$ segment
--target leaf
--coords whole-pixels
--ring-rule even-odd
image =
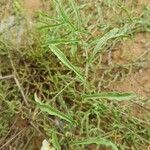
[[[104,138],[98,137],[93,137],[91,138],[90,138],[82,140],[77,141],[70,143],[73,145],[85,145],[92,144],[103,145],[107,147],[111,147],[112,149],[113,150],[118,150],[117,146],[115,144],[108,140]]]
[[[23,7],[22,7],[20,2],[16,0],[13,2],[14,7],[17,12],[22,12],[23,11]]]
[[[73,119],[69,116],[68,116],[61,112],[50,106],[51,105],[43,104],[37,97],[35,93],[35,100],[37,104],[37,106],[42,110],[40,111],[46,112],[51,115],[58,117],[61,119],[62,119],[72,124],[74,123]]]
[[[61,150],[61,147],[59,143],[58,138],[56,134],[56,133],[55,129],[52,134],[52,141],[51,141],[53,145],[56,149],[57,150]]]
[[[83,81],[84,81],[84,77],[81,73],[77,68],[78,67],[76,67],[72,64],[71,63],[66,57],[64,53],[54,45],[49,45],[49,47],[53,53],[57,56],[60,61],[71,70],[76,73],[76,74],[79,78],[80,79]]]
[[[78,9],[77,2],[74,0],[69,0],[73,8],[77,21],[78,22],[78,26],[82,25],[81,24],[81,17]]]
[[[99,39],[93,51],[92,55],[89,59],[89,62],[92,62],[96,54],[101,50],[102,50],[103,46],[107,44],[107,41],[111,39],[117,37],[115,36],[119,36],[117,34],[119,30],[118,28],[115,28],[113,29],[108,32],[102,37]]]
[[[133,93],[125,93],[111,92],[103,92],[101,93],[89,94],[85,94],[81,96],[85,99],[99,99],[99,98],[103,99],[116,100],[120,101],[125,100],[129,100],[137,96]]]
[[[66,22],[72,30],[76,30],[76,27],[74,25],[70,20],[69,16],[67,16],[64,10],[60,4],[60,2],[56,0],[54,1],[56,5],[58,8],[60,14],[64,22]]]
[[[75,44],[79,42],[78,40],[74,40],[60,39],[56,39],[58,40],[53,40],[49,41],[49,43],[54,45],[63,44]]]
[[[40,30],[47,29],[56,28],[56,27],[64,25],[64,23],[60,23],[56,24],[44,24],[37,28]]]

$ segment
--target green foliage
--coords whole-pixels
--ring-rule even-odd
[[[83,81],[84,81],[84,77],[83,76],[80,72],[78,68],[71,64],[69,60],[68,60],[61,50],[59,50],[56,46],[52,45],[49,46],[49,47],[54,54],[59,58],[59,60],[71,70],[74,71],[79,78],[80,79]]]
[[[124,93],[110,92],[106,92],[104,93],[103,91],[102,93],[88,94],[83,95],[83,98],[86,99],[104,99],[115,100],[119,101],[128,100],[135,98],[137,96],[133,93]]]
[[[3,39],[5,32],[0,38],[0,108],[1,112],[0,119],[0,136],[3,137],[7,134],[10,127],[16,114],[25,117],[29,124],[26,132],[21,134],[22,138],[27,140],[21,143],[20,149],[31,149],[34,136],[41,134],[43,139],[49,139],[51,146],[58,150],[64,149],[67,150],[75,150],[88,149],[89,146],[96,145],[97,149],[103,147],[110,148],[114,150],[120,149],[135,150],[147,149],[149,142],[150,133],[149,128],[149,120],[147,109],[149,97],[144,98],[133,93],[115,91],[111,86],[115,81],[119,82],[131,74],[141,69],[146,68],[145,63],[149,64],[149,49],[135,61],[125,62],[121,60],[121,63],[113,57],[116,50],[122,53],[122,43],[126,44],[127,40],[134,38],[139,33],[143,35],[150,32],[150,23],[149,18],[150,10],[149,6],[145,6],[142,11],[141,5],[138,13],[139,6],[131,3],[131,5],[120,0],[93,1],[85,0],[85,2],[77,0],[58,0],[48,1],[44,0],[42,5],[50,8],[39,13],[39,18],[34,18],[33,25],[24,30],[22,43],[16,45]],[[18,14],[23,18],[22,7],[20,1],[16,0],[13,3],[13,14]],[[9,75],[15,74],[21,88],[18,88],[13,78],[11,79],[1,80],[1,76]],[[21,92],[24,94],[30,106],[25,106]],[[9,144],[16,142],[20,144],[20,138],[16,138]],[[6,7],[0,10],[2,16],[4,11]],[[148,44],[140,38],[140,43]],[[28,19],[24,19],[20,23],[27,21],[28,24]],[[36,92],[38,96],[32,97]],[[8,3],[11,7],[11,2],[3,2]],[[8,138],[13,138],[9,134]],[[141,112],[139,114],[136,109]]]
[[[66,115],[62,113],[56,109],[47,104],[44,104],[41,102],[40,101],[37,97],[36,95],[35,97],[35,101],[37,102],[37,106],[39,107],[41,111],[46,112],[50,115],[52,115],[60,118],[61,119],[62,119],[72,124],[73,124],[74,121],[73,120],[71,117]]]
[[[94,144],[92,143],[99,145],[103,145],[107,147],[111,147],[112,149],[113,150],[118,150],[117,146],[110,141],[109,141],[104,138],[96,137],[92,138],[93,137],[86,139],[72,142],[71,144],[76,145],[83,145]]]
[[[92,62],[98,52],[103,49],[103,48],[107,43],[107,41],[118,36],[118,33],[119,29],[117,28],[115,28],[113,29],[107,33],[102,37],[101,36],[97,43],[89,60],[90,64]]]
[[[52,142],[53,146],[57,149],[55,150],[61,150],[61,148],[58,138],[56,134],[56,133],[55,129],[52,134]]]
[[[16,114],[20,111],[21,107],[21,103],[17,100],[17,97],[13,94],[16,94],[16,90],[12,91],[7,90],[9,89],[9,84],[6,82],[1,82],[0,80],[0,112],[1,110],[0,119],[0,136],[1,138],[6,135],[9,130],[10,127],[8,126],[11,124],[11,120],[14,116]],[[10,95],[12,95],[13,96],[11,100],[10,99]]]

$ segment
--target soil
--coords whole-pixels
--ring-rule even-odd
[[[126,5],[130,7],[134,2],[134,10],[138,13],[136,14],[141,14],[141,12],[143,8],[144,7],[150,4],[150,1],[148,0],[125,0],[125,3],[128,4]]]
[[[21,118],[22,117],[18,114],[17,116],[14,116],[14,122],[13,120],[10,124],[10,130],[8,135],[7,133],[5,139],[2,140],[9,141],[10,141],[9,145],[7,145],[1,149],[3,150],[12,149],[16,149],[16,147],[21,146],[17,149],[24,149],[22,148],[26,149],[30,147],[32,147],[33,150],[40,150],[40,148],[42,145],[42,141],[44,140],[42,136],[37,132],[36,133],[31,129],[34,128],[30,125],[28,120]],[[4,141],[0,141],[1,142],[0,144]],[[26,145],[26,148],[23,147]]]
[[[118,45],[113,53],[112,58],[113,56],[113,61],[114,63],[125,64],[131,63],[135,61],[143,55],[148,51],[149,51],[150,45],[150,36],[149,34],[139,33],[134,37],[134,38],[126,40]]]
[[[116,91],[125,92],[133,92],[140,96],[147,97],[149,97],[150,95],[150,54],[149,56],[150,50],[150,35],[141,33],[137,35],[136,36],[132,41],[132,39],[125,41],[118,46],[117,50],[114,51],[112,55],[112,61],[113,63],[122,64],[128,64],[134,62],[139,59],[141,58],[141,60],[143,55],[145,59],[147,56],[147,60],[144,61],[144,64],[142,61],[141,64],[143,66],[136,71],[132,73],[122,81],[117,81],[111,85],[109,89]]]
[[[28,16],[33,17],[37,11],[41,10],[42,6],[42,4],[41,0],[24,0],[24,7]]]
[[[138,69],[134,71],[129,75],[122,80],[120,81],[116,81],[109,86],[109,90],[113,91],[124,92],[132,92],[137,94],[139,100],[140,98],[141,100],[141,104],[143,99],[147,99],[150,98],[150,35],[139,33],[141,34],[137,34],[133,40],[132,39],[125,41],[119,45],[113,53],[112,56],[112,61],[113,63],[122,64],[120,65],[128,64],[134,62],[140,58],[142,59],[142,56],[144,56],[144,62],[145,63],[141,62],[142,66],[138,67]],[[132,115],[138,118],[143,119],[148,116],[149,116],[150,106],[150,104],[148,103],[143,106],[138,105],[135,103],[129,104],[128,102],[124,102],[120,104],[124,107],[128,107],[126,106],[131,105],[130,107],[131,111],[131,115]]]
[[[145,6],[150,4],[150,1],[148,0],[138,0],[138,4],[140,5],[144,5]]]
[[[117,81],[110,86],[110,89],[112,89],[116,91],[125,92],[133,92],[139,95],[139,96],[148,97],[150,96],[150,69],[146,69],[144,70],[142,69],[138,71],[139,72],[134,73],[127,77],[122,81]]]

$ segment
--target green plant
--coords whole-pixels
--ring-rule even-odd
[[[149,6],[145,7],[137,16],[135,4],[128,5],[122,1],[118,0],[114,0],[100,1],[96,0],[92,1],[87,0],[86,2],[73,0],[65,1],[52,0],[54,1],[48,1],[50,5],[48,11],[39,12],[39,17],[34,19],[33,27],[25,29],[23,41],[20,45],[15,46],[9,41],[4,40],[4,33],[0,35],[0,102],[1,106],[0,127],[0,134],[2,138],[8,131],[11,122],[16,114],[25,117],[29,125],[26,134],[21,133],[25,143],[20,144],[20,149],[34,149],[34,145],[32,142],[34,135],[42,135],[41,139],[49,140],[50,145],[56,149],[74,150],[87,149],[92,145],[96,149],[105,147],[115,150],[120,149],[131,150],[139,150],[148,148],[150,134],[149,130],[148,109],[143,105],[148,103],[149,97],[145,98],[141,98],[132,92],[128,92],[127,88],[125,92],[114,91],[110,85],[121,80],[145,66],[143,62],[149,62],[149,49],[134,61],[119,63],[114,63],[113,53],[117,49],[122,50],[117,46],[121,43],[126,43],[126,39],[132,39],[135,35],[149,33],[149,15],[150,11]],[[135,105],[138,105],[143,112],[143,117],[141,118],[133,113]],[[19,11],[18,15],[23,16],[20,3],[15,3],[15,13]],[[19,141],[14,138],[14,141]]]

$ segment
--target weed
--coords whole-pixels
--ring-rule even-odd
[[[42,139],[46,139],[55,150],[65,149],[63,150],[88,149],[91,145],[95,149],[110,148],[114,150],[120,149],[135,150],[147,149],[150,135],[149,128],[150,123],[147,115],[149,111],[144,105],[148,104],[149,97],[142,98],[132,92],[128,92],[128,88],[124,93],[110,89],[110,85],[115,82],[121,80],[142,68],[143,62],[149,62],[149,50],[132,62],[128,62],[124,64],[117,64],[111,63],[113,51],[122,42],[126,42],[127,39],[131,39],[139,33],[149,33],[150,29],[149,18],[150,10],[148,5],[137,15],[135,3],[128,5],[121,0],[93,1],[87,0],[86,2],[74,0],[64,1],[53,0],[42,2],[50,4],[48,11],[39,12],[38,18],[34,18],[32,27],[28,26],[28,20],[23,19],[24,23],[19,20],[18,24],[24,27],[21,43],[13,43],[11,38],[6,38],[5,32],[7,29],[0,34],[0,99],[1,109],[0,122],[0,134],[3,144],[6,150],[10,141],[12,145],[20,145],[20,132],[24,142],[21,144],[20,149],[36,149],[32,141],[34,135],[40,135]],[[17,136],[11,136],[13,129],[8,129],[17,113],[28,121],[27,129],[23,125],[23,129],[17,129]],[[16,20],[20,17],[24,18],[23,6],[19,1],[15,1],[14,6],[9,9],[15,14]],[[134,109],[133,105],[138,105],[143,113],[142,119],[137,115],[133,114]],[[105,54],[109,55],[108,63],[104,62]],[[6,6],[5,1],[3,3],[3,10]],[[23,133],[24,129],[28,132]],[[13,27],[8,30],[12,30]]]

